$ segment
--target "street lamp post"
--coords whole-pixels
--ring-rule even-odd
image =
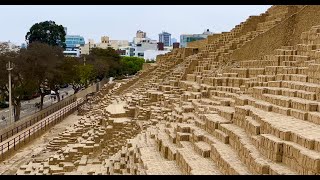
[[[13,65],[10,60],[9,61],[6,65],[8,71],[9,85],[9,116],[10,124],[13,123],[12,114],[12,94],[11,79],[11,72],[13,68]]]

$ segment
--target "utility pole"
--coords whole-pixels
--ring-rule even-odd
[[[86,62],[85,55],[84,57],[84,66],[86,65],[85,62]]]
[[[91,45],[90,47],[91,44],[89,39],[89,53],[90,55]]]
[[[12,118],[12,94],[11,79],[11,72],[13,68],[13,64],[12,66],[10,59],[9,61],[6,65],[8,71],[9,85],[9,118],[10,122],[9,124],[13,123],[14,122]]]

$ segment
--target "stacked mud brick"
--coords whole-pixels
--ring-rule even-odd
[[[276,49],[274,54],[267,54],[259,59],[248,60],[244,61],[230,60],[229,55],[236,49],[241,48],[245,43],[266,32],[289,16],[291,11],[289,6],[274,6],[260,16],[252,16],[245,22],[237,26],[230,32],[223,33],[213,40],[208,42],[207,49],[192,53],[188,57],[177,57],[178,62],[180,58],[184,60],[165,76],[159,68],[168,66],[164,65],[171,63],[172,53],[161,56],[158,61],[159,67],[150,74],[148,78],[143,78],[140,83],[129,88],[130,96],[135,97],[131,105],[138,107],[137,116],[142,115],[139,120],[148,120],[152,122],[139,137],[149,143],[134,147],[129,143],[121,156],[128,159],[121,161],[115,157],[108,165],[108,169],[113,169],[118,161],[117,174],[129,166],[136,167],[134,171],[126,170],[130,174],[163,174],[157,167],[149,168],[158,172],[148,171],[148,161],[139,156],[139,151],[153,154],[155,150],[168,162],[174,162],[179,168],[181,174],[320,174],[320,153],[319,149],[320,137],[320,108],[319,59],[320,26],[315,26],[301,35],[301,43],[294,46],[284,46],[280,49]],[[162,159],[157,157],[151,161],[164,163]],[[143,116],[144,110],[150,111],[150,116]],[[130,162],[130,157],[136,160]],[[196,51],[193,47],[188,50]],[[157,146],[150,146],[153,142]],[[165,118],[156,118],[160,116]]]
[[[260,58],[242,60],[230,59],[233,52],[278,25],[303,6],[273,6],[260,16],[251,16],[244,22],[238,25],[229,32],[213,35],[203,42],[208,44],[200,48],[192,47],[175,49],[171,52],[157,57],[157,64],[148,65],[134,78],[117,82],[108,93],[99,93],[92,102],[82,118],[73,130],[69,129],[53,140],[48,147],[59,151],[46,162],[35,161],[21,167],[18,173],[27,174],[134,174],[211,174],[264,174],[268,175],[285,174],[320,174],[320,83],[319,79],[320,55],[320,26],[315,26],[301,34],[300,44],[275,49],[273,54],[266,54]],[[104,110],[108,106],[116,104],[120,101],[126,101],[125,112],[118,117]],[[94,148],[95,144],[99,145],[96,154]]]
[[[131,139],[139,132],[139,128],[135,121],[130,118],[116,118],[120,115],[114,114],[112,118],[112,112],[105,111],[106,107],[113,103],[126,100],[112,94],[122,86],[113,85],[112,88],[106,86],[94,96],[92,101],[88,101],[83,108],[88,107],[91,108],[82,114],[74,125],[66,128],[64,132],[53,138],[47,146],[47,151],[55,151],[55,154],[46,159],[36,159],[20,167],[17,174],[105,174],[106,172],[102,164],[104,160],[121,150],[122,146],[126,145],[127,139]],[[107,93],[103,97],[101,93]],[[130,112],[127,109],[125,112]],[[121,116],[127,116],[122,114],[121,114]]]

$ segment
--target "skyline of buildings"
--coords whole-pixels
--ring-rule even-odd
[[[186,47],[187,42],[190,42],[207,38],[208,35],[213,34],[209,29],[205,30],[202,34],[180,34],[180,42],[175,38],[173,38],[169,32],[163,31],[158,34],[159,39],[157,40],[152,39],[147,36],[147,32],[140,30],[136,30],[136,35],[131,41],[125,40],[113,40],[108,36],[103,36],[100,38],[100,42],[96,43],[93,39],[88,38],[87,43],[83,36],[79,35],[74,35],[68,34],[67,27],[63,27],[66,33],[66,47],[64,53],[67,56],[79,57],[84,54],[89,54],[91,48],[100,48],[105,49],[109,47],[114,49],[122,56],[132,56],[144,58],[146,60],[150,60],[155,59],[157,55],[162,54],[169,52],[173,49],[173,45],[175,42],[175,48],[177,48],[177,44],[180,47]],[[23,43],[20,47],[26,47],[26,44]]]
[[[144,39],[144,38],[152,40],[146,36],[146,32],[144,32],[140,30],[138,30],[136,36],[136,38],[135,36],[133,42],[136,43],[135,41],[139,41],[140,39]],[[67,29],[67,27],[64,27],[64,29],[66,33],[66,44],[70,44],[67,41],[68,36],[79,36],[81,35],[69,35]],[[173,46],[171,45],[175,42],[179,42],[180,38],[176,38],[172,37],[170,40],[170,45],[168,46]],[[21,44],[16,46],[23,46],[25,47],[27,43],[15,43],[11,42],[11,43],[16,44]],[[88,39],[88,37],[80,36],[85,40],[84,41],[92,38],[89,37]],[[9,39],[8,41],[2,40],[2,42],[6,42],[10,41]],[[129,39],[128,41],[130,42]],[[158,35],[159,37],[159,34]]]
[[[79,35],[69,35],[67,34],[66,39],[68,38],[68,42],[66,41],[67,47],[64,53],[67,56],[72,56],[79,57],[83,54],[90,54],[90,48],[100,48],[105,49],[110,47],[116,50],[119,55],[124,56],[131,56],[143,58],[146,60],[151,60],[155,59],[157,55],[162,54],[169,52],[173,49],[172,44],[171,34],[167,32],[163,32],[161,37],[159,33],[159,41],[151,39],[147,37],[147,33],[141,30],[136,31],[136,35],[130,43],[128,40],[113,40],[108,36],[102,36],[99,43],[95,43],[93,39],[89,39],[86,44],[83,37]],[[67,32],[67,28],[65,26],[65,31]],[[161,47],[159,43],[163,43]],[[177,41],[174,38],[173,41]]]

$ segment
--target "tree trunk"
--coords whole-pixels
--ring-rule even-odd
[[[78,91],[79,93],[80,87],[81,86],[73,85],[72,85],[73,91],[74,89],[74,93],[75,95]]]
[[[1,89],[0,102],[3,102],[1,101],[5,102],[5,90],[3,89]]]
[[[15,106],[14,104],[14,121],[18,121],[20,119],[21,107],[21,101],[17,101],[16,104]]]
[[[43,103],[45,95],[46,94],[41,94],[40,108],[41,111],[43,108]]]
[[[55,90],[56,98],[57,96],[57,101],[60,102],[60,95],[58,91],[59,90]]]

